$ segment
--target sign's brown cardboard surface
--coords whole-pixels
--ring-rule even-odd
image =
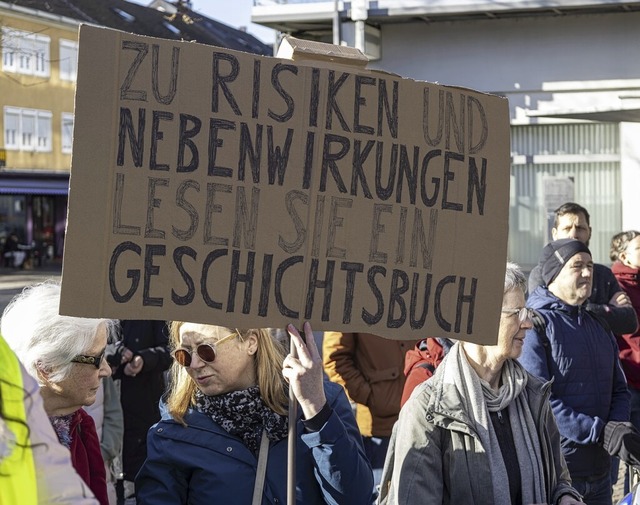
[[[277,327],[309,320],[315,330],[365,331],[396,339],[436,335],[484,343],[495,343],[503,291],[508,227],[509,167],[509,121],[507,100],[471,90],[416,81],[364,68],[336,68],[242,53],[209,46],[143,37],[101,28],[81,26],[68,223],[62,281],[61,313],[74,316],[195,321],[242,328]]]

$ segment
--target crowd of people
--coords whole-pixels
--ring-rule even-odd
[[[618,232],[611,240],[611,268],[594,263],[589,246],[592,229],[586,208],[570,202],[557,209],[552,235],[528,279],[518,265],[507,261],[496,345],[484,345],[432,336],[419,340],[390,340],[364,333],[326,332],[320,350],[309,324],[300,329],[236,328],[185,321],[140,321],[79,318],[59,315],[60,283],[50,281],[28,287],[6,307],[0,325],[0,503],[138,504],[284,504],[292,495],[296,503],[404,505],[410,503],[501,505],[612,505],[612,488],[620,463],[640,467],[640,231]]]

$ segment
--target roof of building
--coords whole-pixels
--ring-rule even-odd
[[[177,6],[177,11],[173,14],[123,0],[3,0],[3,3],[32,9],[89,23],[138,34],[167,39],[191,41],[261,55],[273,55],[272,47],[265,44],[249,33],[236,29],[191,10],[184,2],[170,2]]]

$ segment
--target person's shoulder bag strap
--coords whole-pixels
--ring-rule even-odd
[[[267,463],[269,447],[269,440],[266,431],[263,429],[257,467],[255,484],[254,487],[252,505],[261,505],[262,500]]]

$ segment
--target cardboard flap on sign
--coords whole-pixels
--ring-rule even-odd
[[[299,39],[289,36],[285,36],[282,41],[278,49],[277,58],[289,59],[299,63],[303,63],[307,61],[311,61],[315,64],[319,63],[328,63],[334,68],[336,64],[363,69],[367,66],[369,59],[359,49],[347,46],[341,46],[315,41]]]

